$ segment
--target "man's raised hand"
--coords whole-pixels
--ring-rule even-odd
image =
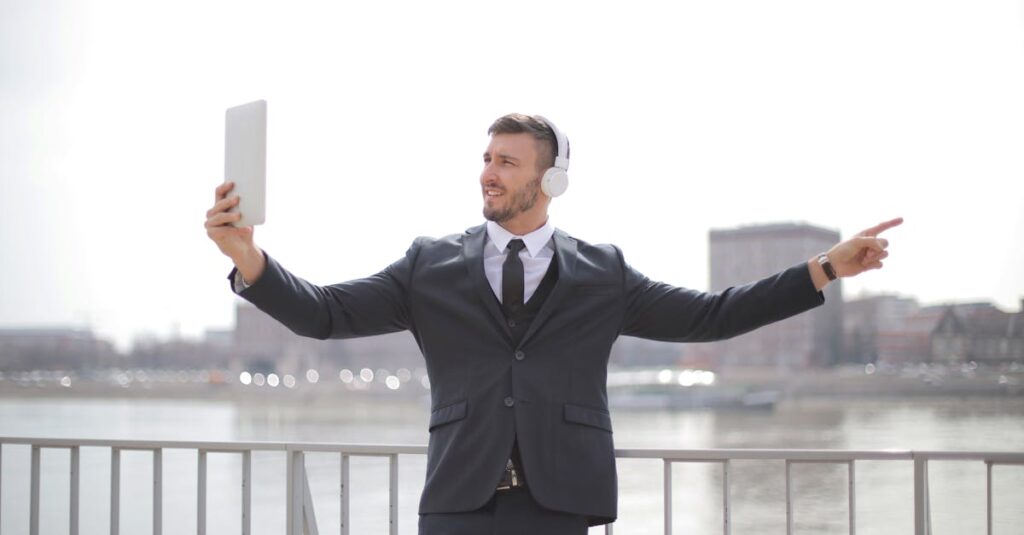
[[[828,251],[828,257],[839,277],[848,277],[857,275],[865,271],[882,268],[882,260],[888,257],[888,240],[877,237],[883,232],[903,223],[903,218],[899,217],[878,224],[860,232],[849,239],[838,244]]]
[[[241,219],[241,213],[227,211],[239,203],[239,197],[226,197],[234,186],[234,182],[226,182],[215,188],[215,203],[206,213],[205,227],[209,238],[216,244],[222,253],[231,258],[245,280],[251,284],[257,279],[262,272],[265,265],[265,259],[261,250],[255,246],[253,235],[253,227],[236,227],[231,224]]]

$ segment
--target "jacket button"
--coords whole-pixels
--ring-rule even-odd
[[[515,328],[517,324],[515,320],[510,319],[507,323],[510,328]]]
[[[524,352],[520,350],[515,352],[514,357],[517,361],[521,361],[525,359],[526,356]]]
[[[515,403],[515,401],[511,396],[504,398],[504,403],[506,407],[513,407]]]

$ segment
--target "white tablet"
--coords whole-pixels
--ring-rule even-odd
[[[236,184],[228,196],[241,196],[240,203],[228,211],[242,213],[242,218],[233,226],[242,227],[263,224],[265,220],[266,160],[267,104],[265,100],[260,100],[227,109],[225,131],[225,182],[232,181]]]

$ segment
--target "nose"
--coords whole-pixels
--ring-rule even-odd
[[[488,184],[493,184],[497,183],[498,179],[495,166],[493,162],[485,163],[485,164],[481,172],[480,179],[481,184],[487,185]]]

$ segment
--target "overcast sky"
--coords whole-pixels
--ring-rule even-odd
[[[623,2],[258,2],[0,1],[0,326],[87,326],[125,346],[135,336],[193,335],[232,324],[234,299],[224,278],[231,264],[206,237],[202,224],[222,175],[224,108],[261,98],[269,102],[267,225],[255,229],[257,243],[297,274],[324,284],[372,274],[400,256],[417,235],[443,236],[481,223],[478,177],[489,123],[506,112],[540,113],[554,120],[572,139],[571,187],[551,208],[553,224],[583,240],[619,244],[630,263],[652,278],[699,289],[707,289],[707,230],[755,223],[803,221],[839,230],[844,237],[892,216],[905,216],[906,224],[890,233],[891,258],[884,270],[845,281],[845,295],[885,292],[917,297],[923,304],[987,299],[1015,311],[1024,295],[1024,2],[1008,0],[747,1]]]

